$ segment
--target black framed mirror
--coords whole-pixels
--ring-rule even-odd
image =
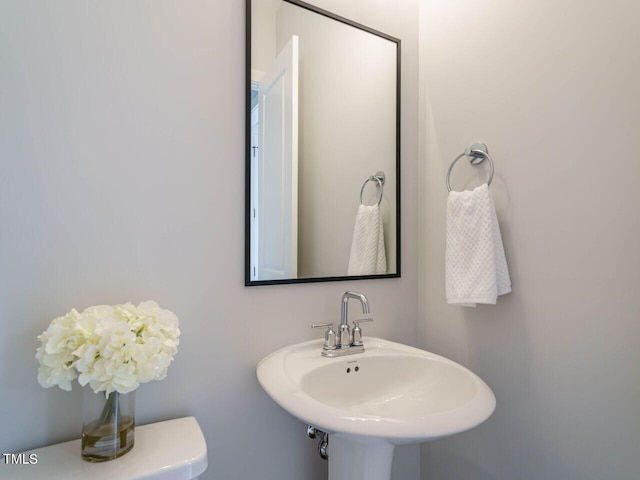
[[[296,0],[246,0],[246,198],[245,221],[245,286],[258,285],[400,277],[400,40],[304,2]]]

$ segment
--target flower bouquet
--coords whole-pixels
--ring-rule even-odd
[[[71,382],[77,378],[81,386],[89,385],[94,394],[84,394],[83,416],[82,457],[90,461],[104,461],[123,455],[133,447],[134,420],[133,397],[135,389],[142,383],[166,378],[168,367],[177,351],[180,333],[178,317],[172,312],[161,308],[154,301],[145,301],[136,306],[130,303],[112,306],[92,306],[80,313],[74,309],[65,315],[53,320],[46,331],[37,337],[42,342],[35,355],[39,362],[38,381],[45,389],[55,385],[67,391],[71,390]],[[97,409],[90,405],[99,402]]]

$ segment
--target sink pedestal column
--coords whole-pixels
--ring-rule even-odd
[[[390,480],[394,446],[385,440],[377,438],[338,434],[330,434],[328,451],[329,455],[329,480]]]

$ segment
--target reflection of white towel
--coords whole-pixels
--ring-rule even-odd
[[[511,284],[498,222],[493,201],[487,183],[471,191],[450,192],[447,205],[446,258],[446,291],[447,303],[474,307],[476,303],[496,304],[497,296],[511,292]]]
[[[348,275],[365,275],[386,273],[387,269],[382,220],[381,219],[380,210],[378,205],[360,205],[357,213],[353,235],[351,251],[348,268]]]

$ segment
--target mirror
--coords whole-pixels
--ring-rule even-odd
[[[247,0],[247,55],[245,285],[400,277],[400,40],[297,0]]]

